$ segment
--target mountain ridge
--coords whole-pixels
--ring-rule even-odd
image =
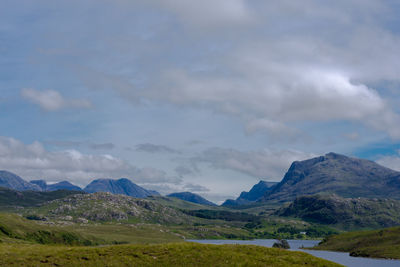
[[[12,189],[20,191],[32,190],[35,191],[41,191],[41,189],[38,185],[32,184],[26,181],[19,176],[11,172],[4,170],[0,170],[0,187],[3,187]]]
[[[349,197],[354,198],[358,197],[373,198],[389,198],[400,199],[400,172],[389,169],[369,160],[353,158],[331,152],[326,155],[302,161],[296,161],[292,163],[281,182],[276,185],[271,191],[266,192],[259,202],[274,201],[284,202],[293,200],[297,197],[303,195],[311,195],[323,192],[328,193],[336,194],[342,197]]]
[[[30,183],[38,185],[43,191],[48,191],[65,190],[80,191],[83,189],[78,186],[74,185],[68,181],[63,181],[52,184],[46,184],[48,183],[44,180],[31,180]]]

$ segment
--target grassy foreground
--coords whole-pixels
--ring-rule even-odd
[[[0,245],[0,266],[103,266],[306,266],[341,266],[341,265],[317,258],[302,252],[294,252],[277,249],[246,245],[209,245],[190,243],[168,243],[170,244],[152,245],[119,245],[100,247],[75,247],[40,245],[21,245],[4,244]]]
[[[349,252],[351,256],[371,257],[378,258],[383,258],[400,259],[400,227],[393,227],[380,230],[367,231],[351,232],[341,234],[328,237],[319,245],[312,249],[323,250],[327,250]]]

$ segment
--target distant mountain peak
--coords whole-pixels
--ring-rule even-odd
[[[102,178],[94,180],[83,189],[84,191],[89,193],[100,192],[109,192],[115,194],[120,194],[127,195],[133,197],[139,198],[143,198],[154,195],[159,195],[158,192],[150,190],[145,189],[137,185],[130,180],[126,178],[121,178],[116,180],[107,178]]]
[[[42,190],[38,185],[27,182],[17,175],[11,172],[4,170],[0,170],[0,187],[3,187],[12,189],[20,191],[32,190],[37,191],[42,191]]]
[[[189,192],[180,192],[176,193],[173,193],[166,196],[169,197],[173,197],[190,202],[205,205],[212,206],[216,206],[216,204],[211,202],[204,198],[199,195]]]
[[[263,197],[265,193],[273,188],[278,182],[272,182],[261,180],[251,188],[249,192],[243,191],[240,195],[236,200],[230,199],[226,200],[222,205],[223,206],[235,206],[248,204],[254,202]]]

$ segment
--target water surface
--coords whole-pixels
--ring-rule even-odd
[[[316,240],[288,240],[291,250],[296,251],[302,251],[308,253],[317,257],[332,261],[346,266],[353,267],[400,267],[400,260],[373,259],[369,258],[355,257],[350,257],[348,253],[339,252],[304,250],[300,247],[312,247],[318,244],[320,242]],[[188,240],[186,241],[208,244],[243,244],[256,245],[268,247],[272,247],[272,245],[277,241],[273,239],[259,239],[255,240]]]

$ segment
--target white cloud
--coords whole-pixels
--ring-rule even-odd
[[[82,186],[97,178],[117,178],[126,177],[137,183],[179,183],[180,179],[176,177],[169,177],[164,171],[153,168],[139,168],[130,164],[123,160],[107,154],[99,155],[83,154],[76,150],[67,150],[54,152],[46,150],[41,143],[37,142],[27,145],[13,138],[4,137],[0,137],[0,169],[5,169],[14,172],[28,180],[33,179],[43,179],[53,181],[68,180]]]
[[[350,76],[338,71],[326,69],[322,66],[314,66],[302,65],[289,67],[292,63],[275,61],[268,57],[263,57],[261,51],[252,51],[255,53],[238,58],[231,66],[231,70],[234,74],[227,77],[214,77],[202,74],[196,75],[183,70],[170,70],[164,73],[161,84],[145,90],[132,90],[123,92],[131,98],[136,99],[144,98],[159,101],[166,101],[177,105],[192,106],[207,106],[217,111],[236,116],[243,120],[247,133],[265,129],[271,135],[297,135],[299,131],[293,128],[292,122],[311,122],[339,120],[357,121],[382,131],[386,131],[394,138],[400,138],[399,117],[377,91],[362,84],[358,84],[351,81]]]
[[[377,163],[388,168],[398,171],[400,171],[400,149],[397,154],[397,155],[386,156],[382,156],[377,159],[379,160],[376,160]]]
[[[293,123],[339,121],[361,122],[375,130],[384,131],[394,138],[400,138],[399,116],[388,102],[388,98],[377,89],[382,81],[400,82],[400,38],[395,27],[398,11],[391,3],[368,0],[362,1],[339,1],[329,4],[314,0],[300,2],[285,0],[280,1],[218,0],[193,1],[175,0],[132,1],[121,0],[117,1],[96,1],[96,12],[91,12],[90,5],[81,5],[80,14],[73,13],[79,1],[62,3],[63,16],[58,19],[50,17],[58,27],[52,26],[43,30],[48,36],[55,36],[49,50],[57,49],[75,55],[76,59],[71,72],[87,86],[97,89],[115,90],[125,99],[130,99],[135,103],[157,101],[171,103],[181,106],[200,106],[239,117],[248,133],[263,130],[271,135],[300,134]],[[67,101],[54,91],[41,92],[27,91],[28,98],[48,110],[56,110],[66,106],[84,106],[87,104]],[[105,16],[111,18],[104,27],[98,30]],[[65,46],[65,38],[77,41]],[[58,32],[71,32],[71,36],[65,36]],[[64,59],[55,56],[57,62]],[[86,38],[87,32],[91,33],[90,38]],[[75,30],[65,29],[67,25]],[[88,51],[87,47],[95,48]]]
[[[83,99],[67,99],[63,97],[60,93],[54,90],[45,90],[41,91],[30,88],[25,88],[21,90],[21,96],[32,103],[38,105],[43,109],[47,111],[55,111],[66,108],[91,108],[92,104],[88,101]]]

